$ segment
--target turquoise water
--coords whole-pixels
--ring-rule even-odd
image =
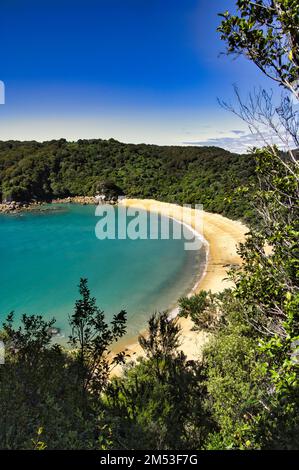
[[[108,320],[122,308],[128,311],[128,334],[133,335],[145,326],[147,320],[154,311],[166,309],[173,305],[180,296],[188,292],[194,284],[199,268],[203,269],[203,253],[184,251],[184,240],[98,240],[95,235],[95,226],[99,219],[95,217],[95,206],[59,205],[53,210],[0,216],[0,317],[1,323],[9,312],[14,311],[17,321],[23,313],[32,314],[41,314],[47,319],[55,317],[57,326],[66,338],[69,332],[68,323],[68,315],[72,313],[74,303],[78,296],[77,286],[81,277],[88,277],[91,294],[97,298],[97,304],[105,311]]]

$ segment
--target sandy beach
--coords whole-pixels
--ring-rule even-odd
[[[217,214],[200,211],[200,214],[196,213],[196,209],[186,208],[189,221],[187,225],[194,231],[199,232],[203,237],[207,246],[207,263],[205,272],[197,282],[192,292],[197,292],[202,289],[206,290],[210,290],[215,293],[223,290],[231,285],[231,281],[225,279],[227,274],[227,269],[232,265],[240,265],[241,260],[237,252],[237,245],[245,239],[245,235],[248,231],[247,227],[239,221],[234,221]],[[195,359],[199,357],[203,346],[209,339],[209,335],[204,332],[196,332],[192,331],[193,322],[190,319],[180,318],[179,323],[182,329],[181,333],[182,339],[181,344],[181,348],[189,359]],[[162,215],[170,216],[177,220],[182,220],[182,208],[174,204],[165,203],[149,199],[145,200],[137,199],[126,199],[121,202],[127,207],[139,209],[141,208],[150,211],[154,211]],[[129,354],[134,358],[142,355],[142,350],[138,343],[137,338],[129,338],[122,341],[114,346],[113,351],[115,353],[126,348]],[[120,369],[114,369],[114,373],[118,375],[120,373]]]

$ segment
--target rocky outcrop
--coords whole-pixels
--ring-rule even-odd
[[[63,198],[58,198],[51,201],[52,204],[69,204],[96,205],[100,203],[111,204],[117,204],[118,198],[114,197],[110,199],[105,198],[104,200],[100,202],[99,199],[93,196],[73,196],[69,197]],[[30,203],[26,202],[11,201],[11,202],[0,203],[0,213],[6,214],[11,213],[17,213],[23,211],[43,210],[43,204],[45,203],[35,201]]]
[[[0,203],[0,213],[15,213],[23,211],[28,210],[38,209],[42,203],[38,202],[33,202],[27,203],[29,202],[24,202],[10,201],[12,202],[8,202]]]
[[[70,196],[72,197],[60,198],[52,200],[52,203],[56,204],[61,203],[70,203],[86,205],[89,204],[96,204],[97,202],[95,198],[96,197],[90,196]]]
[[[73,196],[64,198],[60,198],[52,200],[52,203],[56,204],[67,203],[81,204],[84,205],[92,204],[96,205],[104,203],[107,204],[117,204],[119,198],[115,197],[108,198],[106,196],[101,198],[98,194],[97,196]]]

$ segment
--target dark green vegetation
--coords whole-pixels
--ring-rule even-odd
[[[73,331],[70,341],[75,351],[67,352],[51,342],[49,329],[53,324],[44,322],[41,317],[24,317],[22,328],[15,331],[11,316],[5,323],[1,337],[6,344],[6,364],[0,367],[0,448],[27,449],[242,449],[299,449],[299,258],[298,246],[299,228],[298,185],[299,175],[298,164],[290,158],[282,161],[274,157],[268,148],[256,152],[259,173],[264,185],[255,192],[256,203],[264,215],[258,230],[251,231],[245,244],[239,248],[244,262],[242,269],[233,269],[229,274],[237,286],[218,294],[203,292],[189,299],[180,299],[181,315],[190,315],[196,328],[205,329],[213,336],[198,361],[189,361],[180,350],[180,329],[176,319],[168,320],[166,313],[155,315],[149,320],[148,335],[139,339],[145,357],[132,364],[124,352],[109,358],[109,345],[125,333],[125,312],[117,313],[111,326],[106,324],[103,313],[91,297],[85,279],[80,282],[80,296],[70,320]],[[125,372],[120,378],[109,379],[109,372],[116,364],[125,364]],[[271,255],[264,252],[265,243],[272,244]]]
[[[125,332],[126,313],[122,311],[115,316],[111,325],[106,324],[103,312],[96,306],[95,299],[90,296],[86,280],[82,279],[79,286],[80,298],[76,303],[74,312],[70,317],[72,332],[69,342],[74,349],[67,353],[59,346],[51,341],[51,329],[55,321],[46,322],[39,316],[23,316],[21,328],[13,329],[13,314],[9,315],[3,326],[1,337],[6,346],[6,361],[0,370],[0,448],[14,449],[27,448],[43,449],[44,447],[65,449],[74,448],[81,449],[104,448],[109,435],[102,418],[103,408],[101,393],[107,381],[109,370],[116,364],[123,362],[124,357],[121,353],[108,361],[107,352],[111,343],[118,340]]]
[[[299,62],[299,8],[297,0],[259,0],[255,1],[243,0],[236,0],[237,15],[232,15],[227,11],[219,16],[224,18],[218,30],[221,34],[221,39],[226,42],[228,54],[243,55],[255,64],[263,73],[293,94],[298,100],[299,92],[298,74]]]
[[[254,174],[254,159],[248,155],[236,155],[219,148],[173,147],[163,147],[142,144],[138,145],[120,143],[114,140],[84,140],[73,143],[62,140],[42,143],[32,142],[0,142],[0,176],[2,196],[3,200],[29,201],[33,199],[44,200],[69,196],[84,195],[94,195],[97,189],[115,183],[128,197],[153,198],[164,201],[191,204],[203,204],[205,210],[223,213],[231,217],[248,219],[251,214],[249,200],[237,194],[232,197],[235,190],[241,185],[248,185]]]
[[[299,121],[297,108],[293,106],[289,93],[298,98],[298,83],[290,84],[291,78],[298,77],[298,28],[299,6],[296,1],[286,0],[248,2],[239,0],[237,17],[226,14],[220,29],[231,53],[243,53],[288,90],[279,107],[272,105],[267,93],[256,94],[247,105],[239,101],[239,115],[253,127],[263,122],[285,145],[286,150],[283,156],[274,144],[254,151],[257,178],[253,195],[254,208],[260,217],[259,227],[250,229],[246,242],[238,248],[243,261],[242,267],[229,270],[236,286],[221,293],[202,292],[190,299],[180,299],[181,315],[191,317],[196,328],[204,329],[211,333],[211,338],[200,359],[189,362],[180,349],[180,330],[176,319],[168,320],[166,313],[150,318],[148,336],[139,338],[146,357],[131,365],[123,353],[116,356],[111,366],[106,359],[110,342],[122,336],[125,326],[125,313],[120,311],[109,328],[88,290],[86,281],[82,280],[80,286],[81,297],[70,320],[73,327],[74,352],[67,353],[49,342],[48,326],[38,317],[23,318],[23,329],[15,331],[10,317],[1,333],[7,349],[6,365],[0,367],[0,447],[5,448],[190,449],[299,449],[299,158],[291,146],[298,146]],[[123,376],[108,380],[108,368],[125,361],[127,365]],[[292,143],[290,148],[283,139],[286,134]]]

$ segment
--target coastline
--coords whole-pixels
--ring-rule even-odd
[[[196,236],[200,236],[206,245],[206,264],[205,269],[188,295],[189,296],[202,290],[211,290],[214,294],[232,286],[232,282],[225,278],[229,267],[233,265],[241,265],[241,259],[237,252],[237,245],[245,240],[245,235],[248,231],[247,227],[239,221],[235,221],[218,214],[201,211],[201,231],[196,225],[196,221],[197,209],[185,208],[190,215],[190,223],[184,223]],[[210,335],[204,332],[193,331],[193,321],[189,318],[179,318],[179,324],[181,327],[181,335],[182,339],[180,348],[190,360],[199,358],[203,347],[209,339]],[[120,203],[129,208],[151,210],[159,214],[168,216],[170,212],[173,219],[181,221],[181,206],[149,199],[125,199]],[[138,337],[121,340],[112,347],[112,352],[117,353],[125,348],[132,359],[142,356],[143,352],[138,342]],[[170,316],[176,316],[178,312],[178,306],[170,311]],[[122,367],[118,367],[113,370],[113,375],[119,375]],[[141,334],[146,334],[146,331],[142,331]]]
[[[42,211],[48,209],[44,209],[44,206],[48,204],[67,204],[96,205],[97,203],[96,198],[92,196],[69,196],[71,197],[60,198],[49,201],[42,201],[20,202],[15,201],[7,202],[0,202],[0,214],[14,214],[22,212]]]
[[[232,286],[232,282],[225,279],[228,268],[233,265],[241,265],[241,260],[236,250],[237,245],[244,240],[248,229],[243,223],[229,219],[221,215],[207,212],[200,211],[201,224],[199,229],[196,222],[197,209],[183,208],[190,214],[187,224],[182,217],[182,207],[175,204],[162,202],[151,199],[123,199],[119,204],[132,209],[141,209],[171,218],[182,224],[205,244],[206,261],[204,270],[197,276],[195,284],[187,295],[188,297],[202,290],[210,290],[215,293]],[[181,327],[181,349],[190,360],[199,358],[203,347],[211,336],[207,333],[193,330],[193,323],[190,318],[180,318],[179,323]],[[123,338],[112,346],[111,351],[115,354],[125,349],[132,358],[142,356],[143,352],[138,342],[138,335]],[[51,204],[72,203],[84,205],[97,204],[94,197],[88,196],[77,196],[67,198],[52,200]],[[35,210],[42,211],[44,203],[37,202],[26,207],[21,205],[9,213]],[[169,313],[170,318],[178,315],[178,306],[172,306]],[[118,366],[113,370],[112,375],[119,375],[122,367]],[[146,334],[146,330],[142,330],[140,334]]]

